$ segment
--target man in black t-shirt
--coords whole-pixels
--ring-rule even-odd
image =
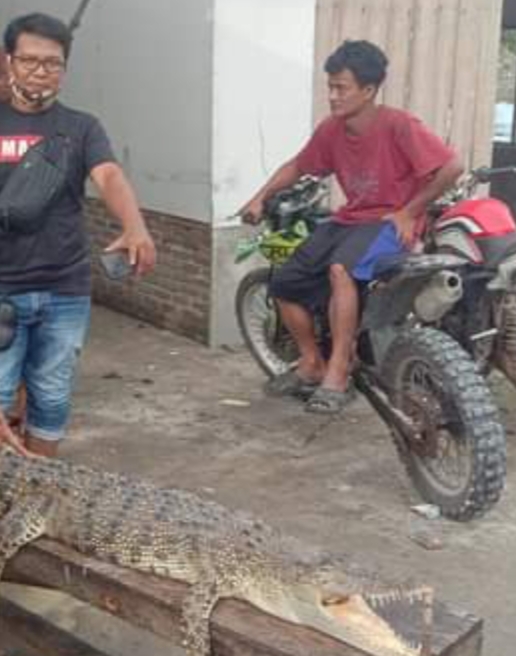
[[[67,424],[75,366],[89,323],[90,301],[90,268],[88,239],[82,209],[86,178],[91,179],[109,210],[122,224],[122,234],[109,246],[109,250],[125,250],[137,273],[142,274],[152,270],[155,264],[155,247],[142,218],[133,190],[114,157],[107,137],[99,121],[91,115],[68,108],[57,101],[70,50],[71,38],[69,30],[61,21],[43,14],[31,14],[13,20],[6,29],[4,39],[10,96],[9,100],[0,104],[0,191],[14,167],[31,145],[58,132],[67,135],[71,142],[71,157],[65,189],[46,212],[41,227],[31,235],[0,231],[0,296],[7,296],[16,307],[18,320],[14,342],[0,357],[0,413],[13,405],[18,385],[23,378],[27,394],[27,408],[25,444],[31,452],[54,456]]]

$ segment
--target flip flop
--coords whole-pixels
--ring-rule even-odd
[[[319,386],[305,403],[305,410],[310,413],[327,415],[338,414],[355,398],[356,394],[354,388],[349,385],[347,389],[343,391],[339,390],[335,390]]]
[[[291,396],[305,400],[311,396],[317,388],[319,383],[306,380],[299,375],[296,370],[289,370],[267,381],[264,386],[264,392],[269,395],[279,397]]]

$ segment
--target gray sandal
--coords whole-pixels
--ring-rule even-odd
[[[301,377],[296,370],[289,370],[267,381],[264,386],[264,392],[269,395],[279,397],[291,396],[305,400],[309,398],[318,387],[318,383],[309,381]]]
[[[319,386],[309,398],[305,405],[305,411],[316,414],[322,414],[326,415],[337,414],[341,412],[347,404],[355,398],[355,392],[354,387],[348,385],[348,388],[344,391],[327,388]]]

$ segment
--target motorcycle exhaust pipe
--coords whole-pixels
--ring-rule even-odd
[[[462,279],[458,274],[452,271],[443,270],[435,274],[416,297],[414,301],[414,310],[417,317],[426,323],[433,323],[441,319],[455,304],[462,297],[463,293]]]

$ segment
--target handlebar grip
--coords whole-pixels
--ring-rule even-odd
[[[516,173],[516,166],[508,166],[506,167],[498,167],[496,168],[482,167],[473,171],[473,173],[477,180],[481,183],[487,183],[493,178],[499,175],[512,174]]]

